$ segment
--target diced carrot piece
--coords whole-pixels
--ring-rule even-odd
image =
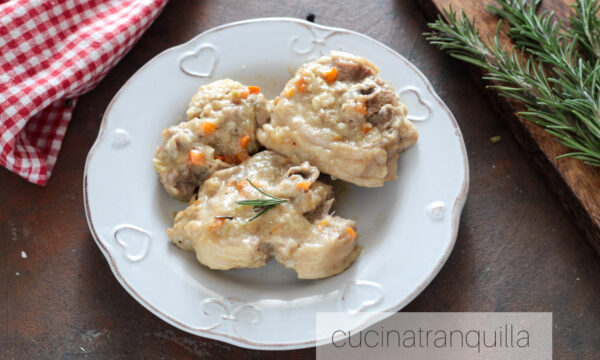
[[[361,125],[361,131],[365,134],[366,134],[370,132],[372,128],[372,124],[366,122]]]
[[[242,162],[250,157],[246,151],[242,151],[242,152],[236,154],[235,157],[237,163],[242,163]]]
[[[250,91],[247,91],[245,90],[240,93],[240,98],[245,99],[250,95]]]
[[[362,115],[366,115],[367,113],[367,108],[365,103],[358,103],[355,108],[357,112],[361,114]]]
[[[356,232],[351,227],[347,227],[346,230],[347,232],[351,237],[353,240],[356,236]]]
[[[225,220],[226,219],[220,218],[215,218],[212,223],[210,227],[211,232],[212,231],[216,231],[223,227]]]
[[[290,98],[291,97],[294,95],[295,91],[295,90],[296,89],[292,88],[286,93],[286,97]]]
[[[296,87],[297,87],[299,92],[302,93],[306,91],[306,88],[307,86],[303,78],[301,76],[298,81],[296,83]]]
[[[242,190],[248,185],[249,185],[247,181],[246,180],[242,180],[242,181],[236,183],[236,187],[238,190]]]
[[[195,149],[191,149],[188,154],[189,156],[189,162],[193,165],[201,165],[205,164],[206,161],[205,156],[201,151]]]
[[[322,231],[326,228],[328,224],[328,220],[326,219],[324,219],[317,223],[317,227],[318,231]]]
[[[226,163],[230,164],[234,163],[235,159],[230,155],[217,155],[213,157]]]
[[[301,181],[296,184],[296,187],[299,189],[304,190],[304,192],[307,192],[309,189],[311,185],[311,182],[307,181]]]
[[[338,72],[336,67],[332,67],[330,71],[326,72],[324,75],[324,79],[328,82],[332,82],[336,80],[337,76],[337,72]]]
[[[272,234],[280,230],[281,226],[279,225],[274,226],[271,230],[270,233],[272,233]]]
[[[213,123],[209,121],[204,121],[201,125],[201,130],[204,135],[209,135],[216,131],[216,125]]]
[[[257,86],[248,86],[248,91],[249,89],[250,94],[259,94],[261,90],[261,88]]]
[[[274,100],[274,105],[277,105],[279,100],[279,96],[277,96]]]
[[[250,137],[247,135],[243,135],[245,136],[240,137],[239,142],[240,146],[244,149],[247,147],[250,142]]]

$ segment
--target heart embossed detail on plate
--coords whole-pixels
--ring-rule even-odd
[[[363,280],[354,280],[348,283],[347,283],[342,292],[339,302],[342,309],[350,314],[355,314],[375,305],[377,305],[383,298],[385,290],[381,284],[375,282]]]
[[[119,225],[114,229],[113,238],[121,248],[123,254],[129,261],[136,262],[143,260],[149,252],[151,238],[151,234],[147,231],[136,226],[130,225]]]
[[[430,118],[432,114],[432,109],[430,104],[425,100],[424,101],[422,97],[419,89],[413,86],[408,86],[397,92],[401,100],[406,106],[408,109],[408,113],[407,118],[412,121],[422,121],[426,120]]]
[[[215,71],[218,61],[218,53],[216,48],[214,45],[205,43],[193,51],[188,52],[182,55],[179,60],[179,67],[184,73],[192,76],[204,78],[210,78]]]
[[[204,316],[217,319],[214,323],[202,329],[210,330],[217,328],[225,321],[229,321],[233,322],[233,328],[236,333],[238,333],[238,326],[241,324],[258,324],[261,320],[262,313],[261,308],[254,304],[244,304],[237,306],[222,298],[207,298],[202,303],[202,312]]]

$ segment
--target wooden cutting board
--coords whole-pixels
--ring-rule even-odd
[[[549,182],[566,209],[572,216],[596,250],[600,255],[600,168],[584,165],[581,161],[569,158],[556,159],[556,156],[569,152],[567,148],[555,141],[553,137],[544,131],[541,127],[518,118],[515,113],[523,109],[522,105],[513,101],[500,97],[494,91],[487,91],[499,112],[507,121],[514,135]],[[475,18],[480,34],[484,39],[494,35],[498,19],[485,10],[487,5],[494,4],[495,0],[419,0],[422,7],[431,20],[451,5],[455,10],[464,10],[469,19]],[[559,18],[566,19],[572,12],[570,5],[575,1],[561,0],[544,0],[539,10],[553,10]],[[481,80],[482,71],[472,66],[472,73],[478,85],[483,86],[488,85]],[[512,46],[507,36],[503,36],[502,41],[507,48]]]

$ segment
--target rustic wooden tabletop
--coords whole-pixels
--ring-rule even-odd
[[[554,359],[598,359],[600,352],[600,281],[600,259],[564,211],[542,176],[536,172],[506,126],[495,113],[487,98],[472,81],[465,67],[428,44],[421,34],[427,30],[425,17],[413,0],[346,1],[333,4],[315,0],[297,1],[218,1],[172,0],[136,46],[97,87],[79,100],[53,175],[45,188],[28,183],[4,169],[0,170],[0,352],[1,359],[87,359],[152,358],[176,359],[189,358],[226,359],[310,359],[315,357],[314,349],[279,352],[265,352],[242,349],[228,344],[189,335],[165,323],[140,306],[117,282],[89,232],[83,208],[82,180],[85,157],[96,137],[104,110],[117,91],[132,74],[159,52],[178,44],[211,27],[246,18],[273,16],[305,17],[312,12],[317,23],[348,28],[368,35],[388,45],[411,61],[425,73],[440,96],[453,112],[461,127],[468,151],[471,176],[470,192],[462,217],[456,246],[447,263],[428,288],[407,307],[405,311],[553,311]],[[491,143],[491,136],[501,136],[501,142]]]

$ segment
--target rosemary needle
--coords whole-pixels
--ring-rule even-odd
[[[264,195],[271,199],[256,199],[236,201],[236,204],[244,206],[252,206],[254,210],[257,214],[248,220],[249,222],[257,218],[265,213],[272,208],[278,205],[283,203],[288,202],[288,200],[279,198],[268,194],[259,188],[253,183],[248,179],[245,180],[259,192]]]

